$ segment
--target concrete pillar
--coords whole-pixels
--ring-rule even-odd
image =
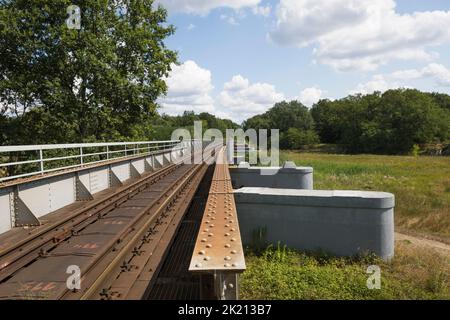
[[[313,167],[296,167],[293,162],[288,162],[282,167],[251,167],[247,162],[241,162],[238,168],[229,169],[232,177],[233,188],[238,189],[244,187],[268,187],[294,189],[313,189]]]
[[[369,253],[374,253],[386,261],[394,256],[394,209],[395,199],[393,194],[381,192],[304,190],[261,188],[243,188],[235,191],[235,197],[242,240],[244,245],[254,245],[255,241],[276,244],[280,242],[292,248],[315,251],[320,250],[339,256],[351,256]]]

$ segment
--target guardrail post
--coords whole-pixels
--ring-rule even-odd
[[[41,149],[39,150],[40,162],[40,166],[41,174],[44,174],[44,167],[43,154],[43,150]]]
[[[107,159],[109,159],[109,146],[106,146]]]
[[[83,147],[80,147],[80,164],[83,165],[84,164],[83,153]]]

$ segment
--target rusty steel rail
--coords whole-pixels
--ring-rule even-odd
[[[169,193],[158,199],[156,208],[150,208],[144,215],[145,220],[140,224],[134,224],[135,231],[123,241],[125,245],[119,251],[116,245],[110,252],[113,256],[107,267],[98,274],[94,271],[93,276],[87,275],[85,282],[88,276],[94,281],[82,295],[80,299],[142,299],[153,277],[174,234],[177,226],[197,188],[205,171],[205,165],[199,165],[194,167],[178,181],[171,185]],[[150,220],[145,215],[150,215]]]
[[[203,214],[205,208],[214,170],[215,165],[209,165],[207,171],[203,179],[186,214],[180,223],[179,229],[160,270],[155,278],[155,282],[148,296],[149,300],[189,300],[212,299],[215,297],[201,296],[200,288],[205,292],[208,287],[213,287],[213,282],[203,283],[200,287],[200,278],[198,274],[193,273],[188,270],[198,232]]]
[[[69,214],[62,219],[50,224],[38,227],[29,233],[27,237],[11,244],[0,251],[0,282],[10,276],[15,272],[32,261],[38,258],[43,253],[50,251],[59,244],[72,236],[88,225],[99,219],[112,210],[146,188],[156,183],[181,165],[172,164],[147,176],[135,182],[120,188],[107,197],[96,200]]]
[[[0,252],[0,298],[83,299],[142,299],[148,291],[154,274],[158,269],[182,218],[206,170],[207,164],[188,165],[179,163],[171,165],[117,190],[106,198],[94,201],[54,224],[38,228],[20,243],[12,244]],[[79,263],[82,275],[82,285],[81,290],[70,291],[65,282],[68,276],[64,267]]]
[[[212,275],[214,277],[215,295],[218,299],[238,299],[238,275],[246,269],[244,254],[240,233],[236,208],[228,165],[226,157],[225,148],[221,148],[217,156],[217,161],[206,206],[189,268],[189,271]]]

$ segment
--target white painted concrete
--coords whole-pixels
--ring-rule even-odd
[[[235,191],[235,197],[241,233],[244,244],[249,245],[254,241],[253,233],[257,230],[266,229],[266,242],[276,244],[280,242],[292,248],[303,250],[322,250],[340,256],[350,256],[372,252],[388,261],[394,254],[394,209],[395,201],[393,194],[381,192],[303,190],[264,188],[243,188]]]
[[[244,187],[260,187],[288,189],[313,189],[313,167],[297,167],[292,163],[286,163],[284,167],[252,167],[246,162],[241,162],[238,168],[230,169],[233,187],[236,189]]]
[[[10,190],[6,189],[0,189],[0,207],[2,211],[0,213],[0,233],[2,233],[11,229],[11,222],[10,201]]]

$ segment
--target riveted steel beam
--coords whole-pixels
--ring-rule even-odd
[[[214,274],[215,290],[217,299],[237,299],[238,295],[238,291],[237,278],[239,273],[243,272],[246,268],[244,255],[237,214],[226,157],[225,150],[222,148],[217,155],[218,157],[206,206],[189,268],[193,272]]]

